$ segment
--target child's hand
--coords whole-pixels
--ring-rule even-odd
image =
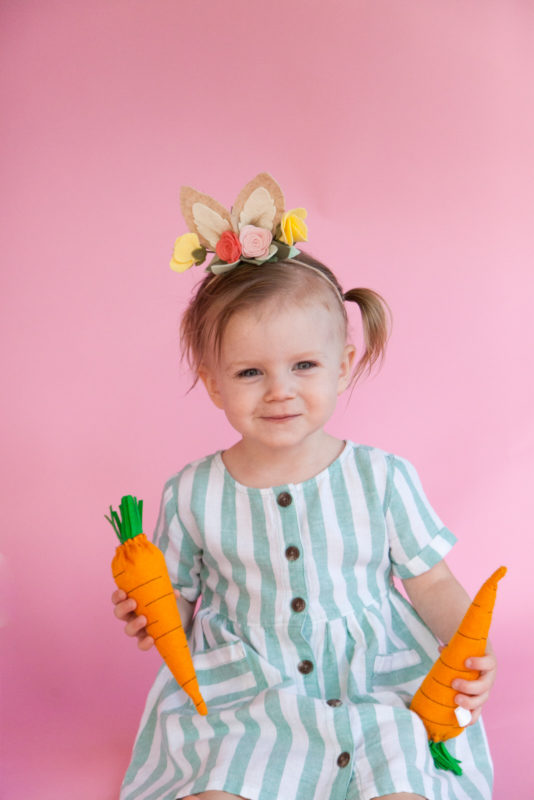
[[[144,651],[148,650],[153,646],[154,642],[153,638],[147,634],[146,630],[147,618],[141,615],[139,616],[135,615],[136,602],[133,598],[129,598],[123,590],[116,589],[112,596],[112,601],[114,605],[114,614],[120,620],[126,623],[124,630],[127,635],[133,637],[137,637],[139,649]]]
[[[454,679],[451,687],[459,692],[455,697],[455,701],[458,705],[471,711],[472,717],[470,724],[474,724],[480,716],[484,704],[488,699],[490,690],[496,678],[497,661],[489,644],[486,654],[482,657],[467,659],[465,663],[466,667],[480,671],[479,679],[473,680]]]

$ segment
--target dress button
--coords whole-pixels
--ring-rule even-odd
[[[303,612],[306,606],[306,603],[304,599],[300,597],[296,597],[298,598],[294,598],[291,602],[291,606],[292,610],[296,612]]]
[[[295,561],[300,557],[300,553],[299,549],[295,546],[290,546],[286,549],[285,554],[286,558],[290,561]]]
[[[342,701],[340,699],[335,698],[327,700],[327,704],[332,707],[338,707],[342,705]]]
[[[293,500],[291,495],[287,492],[281,492],[277,497],[277,501],[279,505],[283,507],[287,507],[291,504]]]
[[[342,752],[339,756],[337,760],[337,764],[340,768],[344,768],[345,767],[349,764],[351,756],[348,752]]]
[[[308,660],[302,660],[298,665],[298,670],[303,674],[308,674],[312,672],[314,668],[312,662]]]

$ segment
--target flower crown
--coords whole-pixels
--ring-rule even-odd
[[[217,275],[231,270],[243,262],[259,265],[296,257],[300,251],[294,246],[294,242],[307,241],[306,211],[303,207],[285,211],[283,193],[277,182],[267,173],[260,173],[241,190],[230,212],[211,197],[186,186],[181,188],[180,197],[181,210],[190,231],[176,239],[170,266],[174,271],[184,272],[195,264],[203,264],[209,251],[215,254],[206,269]]]

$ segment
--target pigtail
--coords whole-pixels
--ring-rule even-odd
[[[369,374],[375,364],[383,359],[391,325],[391,312],[387,303],[378,293],[372,290],[363,288],[350,289],[342,295],[345,301],[355,302],[359,307],[362,319],[363,334],[365,349],[355,368],[351,381],[352,385],[365,373]]]

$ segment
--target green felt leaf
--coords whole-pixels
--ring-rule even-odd
[[[105,516],[112,526],[119,539],[122,543],[142,533],[142,520],[143,500],[139,501],[134,497],[130,495],[126,495],[121,500],[118,514],[110,505],[110,517]]]
[[[207,251],[205,247],[201,246],[200,248],[196,249],[191,252],[192,257],[195,259],[195,264],[199,265],[203,263],[207,256]]]
[[[207,268],[207,271],[211,271],[213,274],[217,275],[225,273],[234,269],[240,262],[241,264],[241,259],[237,261],[231,263],[225,262],[215,257],[210,263]]]
[[[443,742],[435,743],[437,742],[430,741],[429,746],[436,768],[450,771],[457,775],[462,775],[463,772],[460,766],[461,761],[453,757],[447,750]]]

